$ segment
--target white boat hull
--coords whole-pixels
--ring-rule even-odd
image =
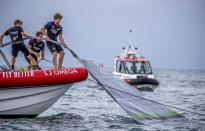
[[[33,117],[37,116],[46,110],[51,106],[68,90],[73,84],[67,84],[65,85],[43,86],[44,87],[24,87],[13,89],[10,88],[1,90],[0,93],[0,117],[2,118],[29,117]]]

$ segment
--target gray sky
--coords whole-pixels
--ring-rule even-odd
[[[63,16],[61,24],[63,27],[63,35],[68,46],[78,53],[82,58],[96,59],[108,67],[113,67],[115,57],[123,46],[128,46],[129,30],[131,27],[133,31],[133,46],[139,47],[141,53],[150,60],[153,68],[162,69],[205,69],[205,36],[205,0],[0,0],[0,14],[1,18],[0,25],[0,31],[1,33],[13,25],[13,21],[16,19],[21,19],[23,23],[24,32],[31,35],[40,30],[42,26],[48,22],[53,20],[53,16],[56,12],[60,12]],[[77,64],[76,60],[73,59],[70,54],[66,51],[67,55],[65,57],[64,66],[73,66]],[[22,54],[20,54],[17,60],[17,64],[26,64]],[[11,58],[10,49],[12,47],[8,47],[3,50],[8,56],[9,60]],[[46,57],[51,58],[50,53],[46,48]],[[8,38],[3,41],[8,42]]]

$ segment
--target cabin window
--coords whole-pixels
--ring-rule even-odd
[[[120,72],[120,61],[116,61],[116,72]]]
[[[126,73],[131,74],[137,73],[136,72],[136,67],[134,62],[127,62],[125,63]]]
[[[144,68],[145,66],[145,71],[147,74],[151,74],[152,73],[152,69],[151,68],[150,62],[145,62]]]
[[[136,67],[137,73],[142,74],[146,73],[145,72],[144,67],[144,62],[135,62],[136,64],[135,63]]]
[[[123,73],[127,72],[125,70],[125,63],[122,61],[117,61],[116,64],[116,72]]]
[[[152,72],[151,67],[149,62],[135,62],[137,61],[130,62],[132,61],[122,62],[118,61],[117,68],[117,72],[125,73],[130,74],[151,74]]]

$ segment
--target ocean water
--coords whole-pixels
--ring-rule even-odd
[[[96,131],[100,130],[111,131],[144,131],[148,130],[153,131],[205,131],[205,117],[198,115],[175,109],[169,108],[180,113],[185,116],[184,118],[172,119],[168,120],[152,121],[146,121],[142,123],[139,123],[132,119],[100,86],[96,84],[89,81],[85,81],[80,83],[77,83],[64,94],[55,104],[42,114],[36,118],[30,119],[0,119],[0,131],[8,130],[21,131],[21,130],[30,131],[48,131]],[[160,82],[160,87],[153,92],[149,92],[145,93],[145,97],[152,100],[168,105],[203,114],[205,115],[205,71],[183,70],[156,70],[155,73],[156,77]]]

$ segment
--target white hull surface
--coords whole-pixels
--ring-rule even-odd
[[[23,87],[11,88],[5,89],[5,88],[0,90],[0,117],[2,118],[6,118],[33,117],[37,116],[46,110],[51,106],[68,90],[73,84],[68,84],[64,85],[58,85],[46,86],[36,87],[38,86],[30,87]]]

